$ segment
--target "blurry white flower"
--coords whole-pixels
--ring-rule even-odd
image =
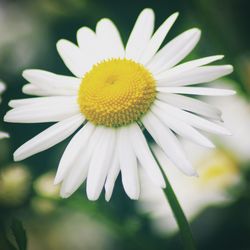
[[[46,198],[50,198],[55,199],[59,197],[59,187],[58,185],[54,185],[53,180],[54,182],[54,174],[53,172],[49,172],[49,173],[44,174],[37,179],[36,180],[34,183],[34,188],[37,194],[41,196]]]
[[[56,210],[57,206],[56,199],[60,198],[59,197],[59,194],[60,188],[58,185],[54,185],[53,180],[54,182],[54,174],[53,172],[49,172],[42,175],[36,179],[33,186],[35,191],[39,196],[39,197],[36,196],[32,198],[31,202],[31,206],[33,210],[40,214],[47,214],[51,213]]]
[[[240,182],[240,174],[239,169],[235,160],[232,156],[223,151],[214,149],[208,152],[201,148],[190,143],[185,143],[185,148],[192,157],[192,161],[197,170],[199,177],[188,178],[177,170],[166,158],[165,156],[159,148],[155,147],[154,150],[166,173],[182,207],[189,221],[193,219],[205,208],[212,205],[224,205],[233,200],[233,197],[229,194],[228,189],[233,187]],[[174,233],[178,228],[171,210],[164,194],[162,190],[152,184],[147,176],[141,171],[142,180],[141,196],[138,203],[138,207],[141,212],[149,213],[152,218],[153,227],[160,233]]]
[[[3,82],[1,80],[0,83],[0,94],[2,94],[5,90],[5,86]]]
[[[40,197],[36,197],[36,196],[32,198],[31,203],[31,208],[37,213],[45,215],[49,214],[55,211],[57,207],[57,204],[52,200],[45,199]]]
[[[30,184],[31,178],[30,174],[26,167],[20,164],[14,164],[2,169],[0,173],[0,203],[5,205],[9,205],[13,206],[21,204],[27,196],[30,188]]]
[[[5,91],[5,87],[6,88],[4,83],[0,80],[0,104],[1,102],[1,94]],[[7,138],[9,137],[9,134],[4,132],[0,131],[0,139]]]
[[[220,108],[222,112],[222,118],[226,127],[232,132],[232,136],[226,137],[220,137],[219,141],[225,149],[230,149],[237,157],[239,161],[250,161],[250,138],[249,134],[250,126],[250,105],[249,101],[238,95],[234,95],[236,96],[231,96],[227,98],[222,99],[217,97],[208,97],[204,100],[215,106]],[[214,84],[224,87],[229,87],[236,86],[235,82],[227,80],[219,80]]]
[[[105,184],[107,201],[111,198],[115,181],[120,171],[124,188],[128,196],[132,199],[138,199],[140,191],[140,181],[138,173],[138,160],[154,184],[160,187],[165,187],[164,179],[150,151],[140,125],[144,126],[171,161],[187,175],[197,175],[185,155],[178,140],[172,131],[199,144],[208,147],[214,147],[213,143],[200,133],[197,129],[217,134],[231,134],[220,125],[221,113],[218,109],[185,95],[193,95],[223,96],[235,94],[231,90],[197,87],[190,87],[189,85],[209,82],[232,72],[232,65],[206,66],[210,63],[222,59],[223,56],[212,56],[191,61],[177,65],[191,52],[200,39],[200,30],[193,28],[181,34],[159,49],[166,36],[177,17],[178,13],[171,15],[153,34],[154,26],[154,12],[150,9],[145,9],[140,14],[131,33],[125,49],[116,26],[108,19],[102,19],[97,24],[95,32],[86,27],[81,28],[77,33],[78,46],[66,40],[60,40],[57,44],[57,49],[65,64],[76,77],[63,76],[40,70],[25,70],[22,76],[30,82],[22,88],[24,93],[43,97],[11,101],[9,104],[13,109],[6,114],[5,121],[24,123],[58,122],[20,147],[14,154],[14,160],[19,161],[47,149],[64,140],[81,127],[67,147],[61,159],[57,173],[55,183],[62,182],[61,191],[61,197],[68,197],[87,179],[87,195],[90,200],[97,200]]]

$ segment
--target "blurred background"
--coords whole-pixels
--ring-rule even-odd
[[[156,149],[190,222],[198,249],[230,249],[245,250],[250,249],[250,176],[250,62],[249,1],[245,0],[142,0],[138,1],[92,0],[0,0],[0,78],[7,88],[2,97],[0,112],[1,121],[8,108],[9,99],[24,98],[21,89],[25,82],[21,75],[23,70],[29,68],[38,68],[61,74],[71,75],[56,52],[55,44],[61,37],[76,42],[76,31],[84,25],[94,29],[97,21],[103,17],[111,18],[119,29],[125,43],[138,14],[144,7],[152,7],[156,14],[156,28],[174,11],[180,11],[179,18],[167,37],[166,42],[189,28],[196,27],[202,29],[202,38],[197,47],[187,59],[219,54],[224,54],[225,58],[222,63],[229,63],[235,66],[235,73],[215,84],[237,89],[237,96],[221,98],[206,98],[208,102],[222,109],[226,126],[235,134],[229,138],[213,138],[219,148],[208,151],[183,142],[189,156],[200,175],[199,180],[186,177],[179,173],[171,172],[173,168]],[[126,197],[118,179],[111,202],[106,203],[103,196],[96,203],[86,200],[85,187],[82,187],[68,199],[61,199],[58,194],[59,187],[52,185],[58,162],[69,139],[48,150],[19,163],[13,163],[12,154],[16,148],[48,126],[47,124],[6,124],[0,121],[0,130],[10,133],[10,139],[0,140],[0,250],[25,249],[25,233],[29,250],[86,250],[111,249],[119,250],[146,249],[182,249],[181,240],[171,213],[160,191],[150,188],[146,179],[142,186],[142,198],[138,201],[131,201]]]

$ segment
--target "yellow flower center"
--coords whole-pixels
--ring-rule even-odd
[[[147,112],[154,100],[156,95],[156,87],[155,80],[150,72],[142,65],[127,59],[109,59],[101,62],[93,66],[93,68],[83,77],[78,94],[78,102],[82,113],[89,121],[96,125],[101,125],[109,127],[117,127],[129,124],[138,120]]]

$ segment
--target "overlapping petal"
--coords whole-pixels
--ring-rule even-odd
[[[19,161],[24,159],[32,155],[36,154],[45,150],[57,144],[62,141],[68,137],[72,134],[80,127],[84,120],[84,117],[79,114],[59,122],[53,125],[36,136],[24,144],[14,152],[14,159],[15,161]]]
[[[34,123],[51,122],[55,122],[60,121],[73,116],[79,114],[79,107],[76,98],[68,97],[64,97],[60,98],[56,97],[51,97],[51,99],[49,100],[45,98],[36,100],[23,101],[24,100],[18,101],[10,102],[11,105],[16,105],[22,103],[22,101],[27,103],[26,105],[19,105],[15,108],[7,112],[4,118],[4,121],[15,123]]]

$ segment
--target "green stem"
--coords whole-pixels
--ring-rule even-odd
[[[163,170],[161,165],[156,156],[151,148],[150,148],[153,155],[163,175],[164,179],[166,183],[166,188],[164,189],[163,190],[166,197],[168,201],[175,218],[177,223],[179,227],[180,233],[182,237],[184,245],[184,249],[189,250],[195,250],[196,248],[194,242],[194,241],[190,227],[185,215],[180,205],[171,185],[164,171]]]

